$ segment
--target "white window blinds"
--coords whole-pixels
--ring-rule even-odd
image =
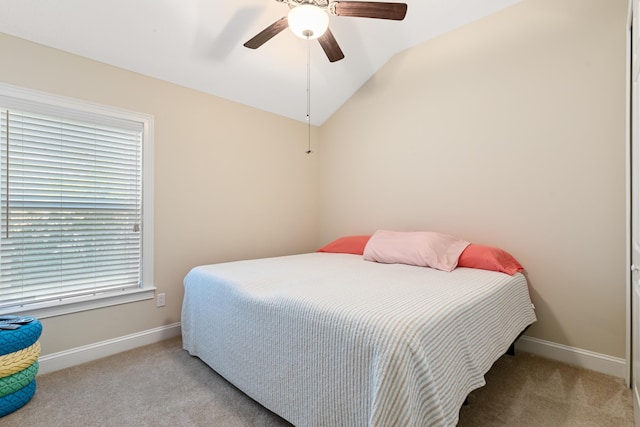
[[[81,119],[58,112],[52,115],[0,106],[0,307],[21,306],[30,304],[123,290],[141,286],[142,154],[143,124],[124,120]]]

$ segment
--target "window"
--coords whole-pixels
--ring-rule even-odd
[[[28,312],[43,317],[127,302],[153,297],[152,260],[151,166],[152,117],[0,84],[0,313]]]

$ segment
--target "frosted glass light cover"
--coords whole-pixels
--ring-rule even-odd
[[[329,26],[329,16],[325,11],[316,6],[308,4],[297,6],[290,10],[288,17],[288,25],[292,32],[297,36],[304,39],[316,39],[323,35]]]

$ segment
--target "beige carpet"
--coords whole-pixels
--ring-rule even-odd
[[[190,356],[182,350],[180,339],[172,339],[90,363],[37,377],[38,387],[34,398],[24,407],[0,420],[0,426],[48,427],[53,426],[219,426],[223,427],[258,426],[290,426],[285,421],[266,410],[237,390],[198,359]],[[469,404],[462,408],[459,426],[571,426],[616,427],[633,426],[632,393],[619,379],[553,362],[520,352],[515,357],[503,356],[487,375],[487,386],[473,392],[469,398]]]
[[[625,386],[623,380],[595,372],[566,365],[521,352],[514,357],[506,356],[501,357],[486,375],[487,385],[471,393],[468,405],[462,408],[459,426],[471,427],[480,426],[501,426],[536,427],[540,426],[593,427],[634,427],[632,395],[631,389]]]

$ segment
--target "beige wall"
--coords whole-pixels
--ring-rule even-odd
[[[2,55],[0,78],[2,82],[150,114],[155,117],[155,281],[159,291],[166,293],[166,308],[155,308],[155,301],[140,302],[43,320],[44,331],[41,341],[44,355],[179,322],[182,297],[182,279],[189,269],[197,264],[312,251],[317,241],[318,203],[318,157],[305,155],[308,128],[303,124],[194,91],[0,34],[0,51]]]
[[[625,32],[626,0],[526,0],[499,13],[397,55],[353,96],[315,135],[321,139],[314,156],[304,155],[306,130],[303,124],[65,53],[0,34],[0,81],[150,114],[155,116],[155,280],[160,292],[167,293],[167,307],[157,308],[152,300],[44,320],[43,355],[179,322],[183,275],[196,264],[310,251],[340,235],[372,232],[379,228],[444,231],[478,243],[500,246],[511,252],[525,265],[539,319],[528,335],[617,357],[625,357]]]
[[[525,267],[539,320],[527,335],[624,359],[625,355],[625,29],[628,0],[526,0],[499,13],[397,55],[355,94],[321,129],[321,242],[341,235],[372,232],[379,228],[443,231],[474,242],[502,247],[516,256]]]

